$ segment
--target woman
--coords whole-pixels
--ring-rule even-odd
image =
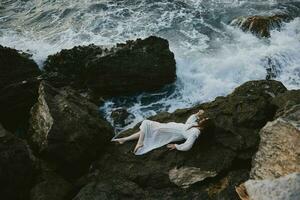
[[[165,123],[161,123],[154,121],[148,120],[144,120],[140,126],[140,131],[129,136],[121,138],[114,138],[111,140],[122,144],[127,141],[134,140],[138,140],[134,150],[135,155],[141,155],[167,144],[167,147],[171,150],[176,149],[182,151],[186,151],[190,150],[203,129],[208,125],[209,118],[204,117],[204,110],[199,110],[197,113],[190,116],[185,123],[177,123],[173,122]],[[174,144],[170,142],[175,142],[180,141],[185,139],[186,141],[181,144]]]

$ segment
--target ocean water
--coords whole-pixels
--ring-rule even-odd
[[[109,99],[100,109],[101,113],[110,121],[110,113],[117,108],[125,108],[134,115],[134,120],[125,127],[118,127],[117,131],[131,127],[142,119],[163,111],[171,112],[179,108],[189,107],[198,103],[212,100],[217,96],[229,94],[237,86],[249,80],[265,79],[266,73],[266,68],[273,64],[279,73],[275,79],[281,81],[289,89],[300,89],[300,1],[260,0],[67,0],[0,0],[0,44],[22,50],[32,54],[35,61],[42,67],[47,56],[66,48],[71,48],[76,45],[86,45],[91,43],[108,46],[131,39],[142,38],[155,35],[168,39],[171,49],[175,54],[177,66],[177,82],[167,86],[159,91],[151,93],[143,93],[130,96]],[[231,20],[238,16],[259,15],[270,15],[276,13],[286,13],[294,18],[291,22],[285,23],[280,31],[272,30],[270,39],[260,39],[249,33],[245,33],[238,29],[229,25]]]

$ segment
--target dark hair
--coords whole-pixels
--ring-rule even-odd
[[[209,118],[201,122],[202,119],[199,119],[198,122],[198,127],[201,127],[203,129],[207,129],[211,127],[212,125],[212,120]]]

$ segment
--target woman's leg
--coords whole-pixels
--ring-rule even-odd
[[[113,139],[113,141],[115,141],[121,144],[122,144],[127,141],[139,139],[140,133],[142,131],[140,131],[138,132],[126,137]]]
[[[136,152],[139,148],[143,146],[144,138],[145,135],[143,131],[139,131],[140,135],[139,133],[139,138],[137,143],[134,149],[134,153],[136,153]]]

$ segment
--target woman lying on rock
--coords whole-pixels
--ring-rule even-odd
[[[141,155],[167,144],[167,147],[171,150],[176,149],[182,151],[187,151],[191,149],[194,143],[200,134],[202,130],[208,126],[210,120],[204,116],[204,110],[199,110],[196,114],[192,114],[185,123],[177,123],[173,122],[165,123],[161,123],[154,121],[148,120],[144,120],[140,126],[140,131],[129,136],[121,138],[114,138],[111,140],[122,144],[127,141],[134,140],[138,140],[134,150],[135,155]],[[185,139],[186,141],[181,144],[176,144],[170,143],[180,141]]]

